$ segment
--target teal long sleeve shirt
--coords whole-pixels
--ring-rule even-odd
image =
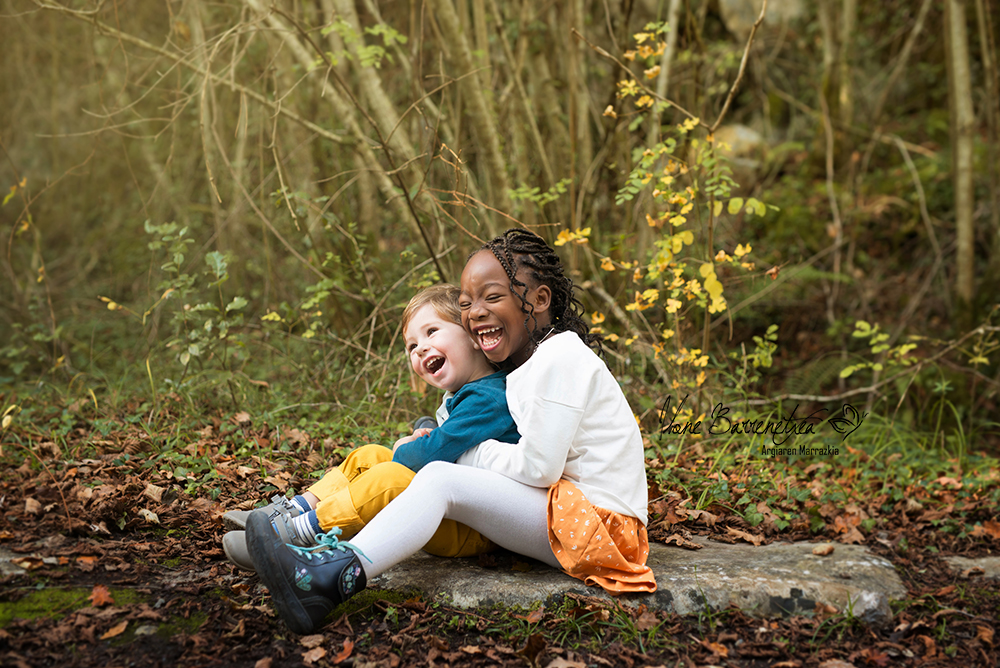
[[[467,450],[486,440],[494,439],[502,442],[517,443],[521,438],[509,411],[506,398],[506,372],[496,372],[465,385],[444,402],[449,415],[447,420],[428,434],[403,445],[396,450],[393,460],[415,471],[433,461],[453,462]]]

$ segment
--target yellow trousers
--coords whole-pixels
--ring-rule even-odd
[[[384,508],[408,486],[415,474],[412,470],[392,460],[392,450],[380,445],[365,445],[351,452],[337,468],[331,470],[308,490],[320,499],[316,508],[318,521],[324,532],[338,526],[344,539],[354,536],[380,511]],[[445,557],[466,557],[488,552],[496,548],[493,543],[464,524],[444,519],[429,542],[422,548],[428,553]]]

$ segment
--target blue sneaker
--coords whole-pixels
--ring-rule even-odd
[[[318,545],[310,548],[287,544],[275,531],[265,513],[252,513],[247,520],[246,535],[250,558],[260,578],[269,590],[275,610],[293,632],[307,635],[321,626],[326,616],[338,605],[366,587],[366,577],[359,558],[360,551],[349,543],[337,540],[341,529],[335,528],[328,533],[315,535]]]

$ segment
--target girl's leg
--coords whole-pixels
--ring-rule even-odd
[[[367,578],[372,578],[420,550],[432,537],[443,519],[449,519],[465,524],[502,547],[559,568],[559,564],[549,545],[547,519],[547,490],[528,486],[491,471],[435,461],[421,469],[404,492],[377,515],[351,541],[367,558],[362,560]]]

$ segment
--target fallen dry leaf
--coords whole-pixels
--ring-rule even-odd
[[[692,509],[686,509],[689,518],[710,527],[715,525],[719,519],[719,516],[704,510]]]
[[[956,585],[950,585],[940,589],[933,594],[936,596],[941,597],[946,596],[952,593],[956,590]]]
[[[153,524],[160,524],[157,514],[145,508],[138,510],[138,515],[146,521]]]
[[[156,485],[148,482],[143,493],[145,496],[156,503],[161,503],[163,495],[166,490],[167,489]]]
[[[469,654],[479,654],[483,651],[477,646],[473,646],[465,646],[458,648],[463,652]]]
[[[516,618],[524,620],[531,624],[538,623],[542,619],[544,612],[544,606],[532,611],[527,615],[515,615]]]
[[[101,607],[105,605],[114,605],[113,597],[107,587],[103,585],[95,585],[89,597],[88,597],[94,607]]]
[[[44,562],[40,558],[28,556],[30,557],[13,558],[10,562],[21,568],[28,571],[40,569],[44,566]]]
[[[833,553],[835,549],[833,545],[829,544],[822,544],[824,545],[819,545],[813,548],[812,553],[818,556],[827,556]]]
[[[353,650],[354,644],[351,639],[345,639],[342,650],[332,659],[332,663],[336,664],[342,662],[350,656]]]
[[[662,539],[664,544],[674,544],[681,548],[694,550],[701,549],[703,545],[696,543],[677,533],[669,535],[666,539]]]
[[[963,571],[960,575],[961,578],[966,579],[975,576],[984,574],[984,570],[980,567],[973,567]]]
[[[233,417],[234,422],[240,426],[248,426],[251,422],[251,417],[249,413],[245,411],[238,411]]]
[[[102,640],[106,640],[117,636],[122,634],[128,626],[128,620],[123,620],[114,626],[99,638]]]
[[[572,661],[562,657],[557,657],[547,665],[546,668],[586,668],[587,664],[580,662]]]
[[[531,635],[527,640],[525,644],[517,653],[527,661],[530,666],[537,666],[537,659],[539,655],[546,647],[546,642],[542,634],[537,633]]]
[[[762,539],[760,536],[752,535],[746,532],[731,527],[727,527],[727,532],[731,537],[744,540],[756,546],[760,546]]]
[[[974,537],[983,537],[987,536],[996,540],[1000,540],[1000,522],[991,520],[987,520],[981,525],[976,525],[970,535]]]
[[[304,636],[299,639],[299,643],[307,649],[311,649],[320,646],[324,641],[325,637],[321,634]]]
[[[321,647],[316,647],[302,654],[302,660],[307,665],[311,665],[318,661],[326,656],[326,650]]]
[[[29,497],[25,499],[25,513],[33,515],[40,515],[42,512],[42,507],[40,503],[33,498]]]
[[[727,657],[729,651],[727,647],[718,643],[714,642],[704,642],[704,646],[709,650],[723,658]]]
[[[850,544],[859,544],[865,542],[865,536],[855,527],[851,527],[847,534],[839,539],[841,543]]]
[[[641,632],[647,631],[656,627],[659,623],[659,621],[655,614],[649,611],[645,611],[636,619],[636,628]]]
[[[976,639],[986,644],[991,646],[993,645],[994,631],[992,628],[985,626],[977,626],[977,632]]]
[[[271,668],[272,664],[272,657],[266,657],[261,659],[256,662],[254,668]]]

